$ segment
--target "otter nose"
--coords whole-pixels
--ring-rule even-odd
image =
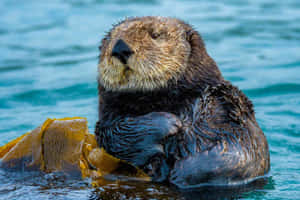
[[[113,56],[119,59],[123,64],[127,64],[127,61],[129,57],[133,54],[133,52],[130,48],[123,40],[119,39],[114,46],[112,50],[112,56]]]

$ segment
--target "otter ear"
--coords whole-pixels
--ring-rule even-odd
[[[106,45],[107,47],[109,35],[106,35],[101,41],[99,47],[97,48],[101,51]]]
[[[192,29],[190,29],[186,31],[186,39],[189,43],[190,45],[193,49],[198,48],[196,49],[201,49],[205,48],[204,42],[203,41],[201,37],[198,32]]]
[[[98,47],[98,49],[100,52],[102,48],[102,44],[101,43]]]
[[[104,38],[100,41],[100,46],[99,44],[98,49],[100,52],[103,47],[106,41],[106,38]]]
[[[191,43],[193,35],[194,35],[194,31],[191,29],[187,31],[186,32],[186,40],[190,43]]]

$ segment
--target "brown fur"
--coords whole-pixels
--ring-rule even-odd
[[[148,91],[167,87],[170,82],[176,82],[180,79],[184,78],[190,81],[196,81],[192,79],[195,78],[205,80],[209,79],[213,80],[222,79],[221,74],[213,60],[207,54],[203,41],[197,32],[193,30],[190,26],[179,20],[174,18],[152,17],[144,17],[143,20],[136,18],[128,19],[114,27],[108,35],[102,41],[100,62],[99,67],[99,80],[106,89],[114,91],[129,90],[138,91]],[[118,59],[111,56],[111,52],[114,45],[119,38],[122,38],[131,48],[134,52],[129,61],[127,66],[121,63]],[[198,65],[203,65],[200,67],[194,67]],[[153,36],[159,37],[154,39]]]
[[[154,17],[129,18],[115,26],[102,41],[99,69],[99,120],[96,131],[98,143],[110,153],[135,165],[140,167],[157,181],[168,181],[180,187],[187,187],[202,184],[233,184],[247,181],[268,172],[270,167],[268,145],[265,137],[256,121],[251,101],[237,88],[223,78],[216,64],[206,51],[204,43],[198,33],[189,25],[180,20],[174,18]],[[120,38],[133,50],[134,54],[129,57],[127,64],[123,64],[116,58],[111,56],[112,49]]]

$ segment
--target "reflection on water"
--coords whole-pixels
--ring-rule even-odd
[[[147,183],[124,182],[119,186],[115,185],[93,189],[89,180],[81,180],[61,174],[11,173],[0,171],[0,199],[85,199],[124,198],[141,199],[145,198],[168,199],[182,198],[225,199],[239,198],[246,199],[297,199],[300,195],[300,146],[300,75],[300,1],[296,0],[277,1],[265,0],[241,1],[234,0],[218,1],[172,0],[56,0],[46,1],[28,0],[24,1],[12,0],[0,0],[0,146],[39,125],[47,118],[58,118],[76,116],[88,117],[90,132],[93,132],[97,116],[97,83],[96,85],[98,48],[101,39],[113,24],[126,16],[158,15],[179,17],[191,24],[202,34],[209,53],[217,62],[225,78],[231,81],[245,92],[254,103],[258,122],[265,133],[270,145],[272,178],[268,178],[267,184],[231,190],[202,188],[197,191],[179,191],[171,187]]]
[[[82,180],[78,177],[71,176],[60,172],[48,174],[37,172],[7,172],[1,171],[1,177],[3,181],[0,188],[0,197],[6,195],[10,199],[41,199],[46,198],[61,199],[76,199],[76,197],[83,199],[97,200],[140,199],[205,199],[209,200],[222,199],[236,199],[245,198],[262,199],[268,190],[273,190],[275,184],[272,177],[261,178],[247,185],[228,187],[202,187],[191,190],[180,190],[174,187],[161,184],[137,181],[124,181],[112,182],[100,187],[94,188],[90,185],[90,180]]]
[[[166,198],[175,199],[204,199],[208,200],[229,199],[237,199],[247,197],[251,197],[255,199],[259,199],[263,198],[266,191],[258,191],[266,188],[270,189],[274,189],[274,185],[271,178],[264,178],[255,181],[252,183],[247,185],[232,187],[203,187],[191,190],[178,190],[177,188],[169,187],[164,186],[155,184],[134,184],[130,183],[120,184],[113,186],[109,186],[102,188],[94,189],[90,197],[90,200],[119,199],[133,199],[137,198],[142,199],[168,199]],[[252,194],[248,192],[254,191],[252,190],[256,190],[255,196],[251,196]]]

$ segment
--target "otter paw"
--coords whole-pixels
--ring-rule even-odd
[[[153,127],[153,131],[156,132],[155,135],[158,140],[161,140],[169,136],[175,135],[175,134],[179,132],[179,131],[182,127],[182,123],[180,119],[175,115],[170,113],[164,112],[153,112],[146,115],[144,116],[150,120],[150,124],[149,125]]]
[[[152,157],[157,155],[164,156],[165,154],[163,144],[166,139],[167,138],[174,135],[179,131],[182,126],[182,124],[179,118],[173,114],[162,112],[152,112],[152,113],[134,118],[127,118],[127,120],[123,122],[122,127],[123,135],[122,133],[122,138],[120,141],[122,144],[130,138],[130,143],[126,152],[126,160],[137,166],[141,166],[148,162]],[[126,133],[124,132],[126,128]]]

